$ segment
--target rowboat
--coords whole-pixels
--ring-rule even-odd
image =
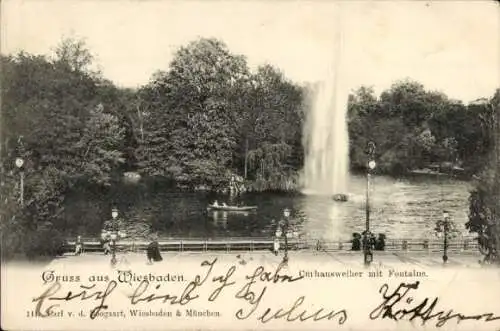
[[[209,210],[227,211],[242,212],[246,212],[254,210],[258,209],[257,208],[257,206],[223,206],[219,205],[215,206],[214,205],[210,205],[206,208]]]

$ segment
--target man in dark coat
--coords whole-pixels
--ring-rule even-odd
[[[147,255],[148,263],[157,262],[162,261],[162,257],[160,253],[159,244],[157,240],[153,239],[149,244],[147,248]]]
[[[378,236],[378,240],[377,238],[375,249],[378,250],[382,251],[385,250],[385,238],[386,238],[385,234],[380,233]]]
[[[359,251],[361,248],[361,235],[358,233],[353,233],[352,236],[353,237],[351,241],[352,244],[351,249],[351,250],[355,251]]]

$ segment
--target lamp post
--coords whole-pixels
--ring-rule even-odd
[[[368,144],[367,155],[368,153],[368,160],[366,190],[366,210],[365,208],[366,216],[365,222],[364,243],[364,263],[367,267],[373,260],[373,255],[370,242],[370,186],[371,172],[376,168],[376,163],[374,159],[375,149],[375,143],[371,141]]]
[[[112,254],[111,263],[113,266],[116,265],[117,261],[116,256],[116,241],[118,236],[116,220],[118,216],[118,210],[115,208],[113,208],[111,213],[112,217],[112,231],[110,236],[112,241]]]
[[[23,164],[24,166],[24,161],[21,157],[17,157],[15,161],[16,168],[17,167],[20,171],[20,203],[22,207],[24,204],[24,171]]]
[[[448,259],[447,251],[448,249],[448,237],[453,230],[453,224],[447,211],[443,211],[443,219],[436,222],[436,226],[435,228],[436,234],[439,238],[442,233],[443,235],[443,263],[447,263]]]
[[[289,222],[290,210],[287,208],[285,208],[283,212],[284,218],[284,226],[283,233],[285,241],[285,249],[283,261],[285,264],[288,262],[288,238]]]
[[[284,235],[285,244],[285,248],[284,252],[283,263],[285,264],[289,261],[288,254],[288,240],[287,236],[289,228],[289,222],[290,210],[286,207],[283,212],[284,220],[280,221],[277,228],[276,233],[276,237],[279,238]]]

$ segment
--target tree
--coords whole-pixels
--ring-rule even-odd
[[[364,86],[361,87],[349,94],[347,116],[349,140],[349,155],[351,166],[354,168],[364,168],[366,161],[365,149],[369,140],[374,139],[373,124],[370,120],[376,118],[378,115],[379,102],[374,92],[373,88]]]
[[[82,39],[77,39],[69,37],[67,38],[63,38],[60,43],[55,50],[55,57],[54,62],[67,67],[74,71],[82,72],[86,72],[90,73],[90,66],[92,65],[94,58],[86,44],[86,42]]]
[[[362,87],[349,96],[348,120],[349,124],[351,167],[363,169],[366,162],[365,147],[369,140],[375,141],[381,162],[378,170],[389,173],[404,172],[427,167],[434,164],[463,165],[471,173],[475,172],[480,164],[484,164],[487,147],[491,142],[487,119],[491,117],[491,110],[483,103],[476,102],[466,106],[459,101],[451,100],[443,93],[425,90],[422,84],[409,80],[395,82],[388,90],[382,92],[378,100],[370,88]]]
[[[257,67],[256,73],[251,76],[250,83],[247,88],[246,100],[240,120],[239,130],[240,134],[240,155],[245,155],[244,168],[247,176],[249,156],[255,157],[262,154],[262,150],[266,146],[280,146],[288,151],[287,157],[282,160],[282,166],[288,164],[298,170],[302,165],[302,158],[303,152],[301,144],[302,138],[302,126],[304,119],[304,92],[302,88],[287,80],[281,71],[269,65]],[[256,171],[256,167],[250,170]],[[250,175],[256,176],[255,172]]]
[[[9,57],[2,57],[2,63],[7,75],[2,75],[3,100],[2,141],[2,191],[2,197],[9,196],[9,187],[15,187],[17,179],[8,173],[13,171],[14,158],[21,155],[25,160],[24,206],[10,199],[2,201],[2,210],[7,210],[8,214],[2,215],[9,230],[5,231],[3,239],[13,243],[18,232],[24,232],[32,245],[13,245],[11,253],[17,250],[29,253],[36,249],[37,254],[51,254],[55,252],[52,238],[57,238],[65,228],[66,223],[63,218],[64,202],[67,193],[80,184],[101,186],[109,184],[113,173],[123,160],[121,154],[123,131],[115,115],[106,112],[100,104],[109,104],[109,99],[101,103],[100,79],[85,70],[85,65],[88,64],[82,44],[75,48],[77,52],[72,55],[70,43],[65,43],[56,52],[59,56],[51,60],[43,56],[35,56],[24,53]],[[22,140],[22,149],[18,142]]]
[[[494,143],[490,148],[489,161],[477,181],[476,188],[472,191],[469,199],[470,203],[469,208],[469,220],[466,225],[470,232],[477,233],[480,251],[485,255],[485,261],[500,263],[500,156],[500,90],[497,90],[495,94],[489,103],[492,114],[485,125],[491,129],[491,138]]]
[[[303,89],[287,80],[279,70],[269,65],[260,66],[255,73],[250,74],[244,57],[230,53],[225,44],[217,40],[203,38],[192,42],[178,50],[168,70],[156,72],[148,84],[137,93],[142,115],[133,117],[137,120],[142,117],[140,133],[142,142],[139,148],[140,166],[145,174],[170,178],[182,186],[189,187],[208,186],[212,188],[226,184],[232,175],[237,174],[252,177],[256,174],[253,168],[249,174],[248,158],[251,152],[266,144],[287,145],[291,150],[289,157],[282,162],[296,169],[301,167],[302,146],[301,142],[304,100]]]
[[[120,126],[118,120],[114,115],[104,112],[104,108],[101,103],[89,111],[89,115],[79,140],[74,146],[74,154],[77,155],[80,163],[79,167],[73,172],[79,176],[84,177],[86,182],[101,185],[109,185],[111,178],[112,169],[124,162],[120,148],[124,135],[124,128]]]
[[[202,38],[188,44],[177,51],[168,71],[157,74],[144,92],[150,111],[149,117],[152,122],[145,126],[145,145],[153,147],[146,152],[144,163],[147,173],[170,177],[183,185],[191,186],[196,185],[188,179],[194,171],[198,174],[196,184],[214,184],[225,180],[225,174],[219,174],[217,179],[212,177],[213,171],[203,174],[206,164],[216,164],[224,168],[232,168],[232,156],[236,140],[236,120],[238,109],[233,103],[232,89],[248,76],[248,69],[244,57],[231,54],[224,43],[214,39],[206,39]]]

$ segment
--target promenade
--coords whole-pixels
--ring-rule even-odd
[[[399,266],[425,268],[451,268],[455,267],[476,268],[483,268],[479,262],[482,258],[482,254],[469,252],[465,254],[449,254],[449,260],[444,266],[441,253],[374,251],[374,259],[371,265],[375,267],[389,268]],[[283,250],[276,256],[271,252],[239,252],[235,251],[229,252],[186,252],[162,252],[163,261],[153,264],[158,265],[166,263],[170,265],[190,263],[204,259],[217,259],[228,263],[233,262],[245,264],[251,261],[265,264],[277,264],[283,259]],[[294,264],[305,261],[321,264],[329,264],[356,268],[363,267],[363,253],[359,251],[355,252],[345,251],[333,252],[300,250],[288,252],[289,264]],[[110,264],[111,255],[105,255],[100,252],[90,252],[76,256],[72,253],[67,253],[63,256],[55,259],[49,264],[53,265],[90,265],[97,266]],[[147,265],[146,252],[118,252],[117,257],[118,265]]]
[[[273,249],[274,239],[267,237],[261,238],[257,237],[251,238],[230,238],[160,238],[157,240],[161,251],[176,252],[192,251],[197,252],[206,252],[213,251],[228,252],[235,251],[239,252],[244,251],[268,251]],[[385,241],[385,251],[396,252],[411,252],[432,254],[442,252],[444,247],[444,243],[442,239],[435,238],[431,239],[411,238],[399,238]],[[287,241],[289,251],[290,250],[329,251],[334,252],[342,251],[347,252],[351,250],[353,244],[349,241],[326,241],[318,239],[290,238]],[[448,241],[447,247],[448,251],[463,254],[475,254],[478,250],[477,241],[472,238],[461,238]],[[144,251],[150,242],[143,239],[135,240],[127,238],[124,240],[117,240],[117,251],[128,252],[135,252]],[[81,238],[86,252],[102,252],[103,248],[99,239],[95,238]],[[65,247],[65,252],[73,252],[75,245],[74,239],[70,239]],[[280,238],[280,245],[283,250],[285,246],[285,240]]]

